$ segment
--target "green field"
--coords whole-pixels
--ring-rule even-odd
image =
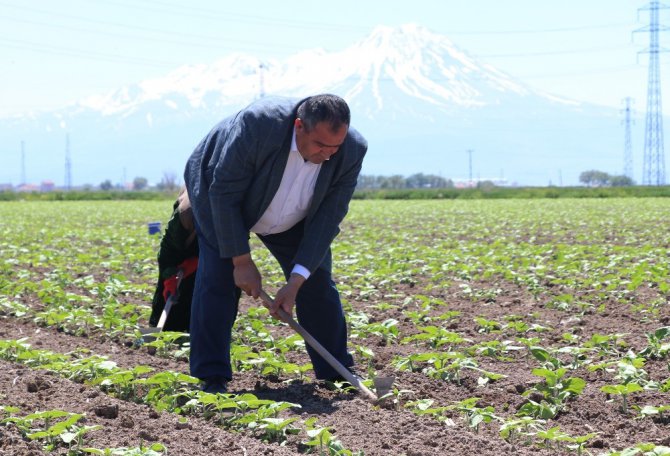
[[[0,203],[0,323],[20,322],[48,333],[40,353],[20,344],[11,328],[0,343],[0,358],[36,369],[48,369],[70,380],[100,387],[104,393],[184,416],[205,416],[227,432],[239,432],[269,445],[289,446],[298,455],[318,446],[326,454],[411,454],[410,446],[425,452],[446,450],[454,445],[454,434],[439,430],[453,427],[472,441],[465,448],[485,454],[670,454],[670,362],[670,256],[670,198],[563,198],[555,199],[354,200],[334,246],[334,275],[347,310],[352,351],[365,378],[391,373],[397,376],[396,388],[382,407],[357,402],[349,405],[366,427],[381,419],[399,441],[387,451],[375,439],[361,440],[345,409],[300,411],[295,400],[321,392],[301,389],[294,394],[281,388],[307,388],[313,381],[302,341],[246,298],[235,331],[233,390],[253,391],[258,401],[232,394],[223,402],[194,389],[187,367],[188,346],[179,346],[170,333],[145,356],[149,365],[158,357],[168,360],[163,375],[182,375],[151,389],[145,381],[157,372],[126,366],[72,370],[72,353],[57,349],[67,335],[81,342],[106,341],[145,355],[145,346],[137,344],[138,328],[146,325],[157,272],[156,257],[161,235],[148,235],[147,222],[168,220],[172,201],[16,201]],[[283,284],[279,268],[255,239],[253,254],[271,293]],[[35,410],[23,410],[0,392],[0,429]],[[138,369],[122,387],[110,387],[121,369]],[[434,444],[402,441],[432,432],[440,436]],[[238,410],[237,421],[210,411],[228,407]],[[271,384],[277,391],[271,401],[257,385]],[[331,431],[315,444],[316,430],[328,427]],[[399,430],[398,417],[418,424]],[[107,446],[90,431],[92,445]],[[96,354],[114,360],[113,352]]]

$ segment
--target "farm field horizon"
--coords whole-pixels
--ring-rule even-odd
[[[188,375],[188,348],[180,334],[165,333],[153,343],[140,343],[138,329],[147,326],[157,275],[156,256],[162,234],[148,235],[146,223],[169,219],[173,201],[0,201],[0,455],[95,454],[437,455],[442,454],[519,455],[581,454],[600,455],[670,455],[670,231],[670,198],[579,199],[423,200],[354,200],[333,244],[333,276],[343,299],[349,327],[349,347],[363,378],[395,375],[394,391],[378,406],[357,393],[314,380],[302,339],[247,296],[242,298],[234,333],[234,376],[227,395],[215,396],[198,391],[196,381]],[[264,288],[273,295],[283,282],[278,264],[252,235],[253,255],[264,278]]]

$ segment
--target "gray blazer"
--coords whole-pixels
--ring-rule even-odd
[[[249,253],[249,230],[263,215],[279,187],[288,158],[296,112],[301,100],[271,97],[261,99],[217,124],[195,149],[187,162],[184,178],[200,234],[211,247],[218,250],[222,259]],[[339,232],[339,225],[347,212],[367,148],[367,141],[351,127],[344,142],[336,154],[322,164],[317,180],[311,205],[305,220],[305,232],[294,261],[314,272],[326,258],[332,241]]]

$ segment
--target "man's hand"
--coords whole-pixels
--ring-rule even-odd
[[[234,277],[235,285],[244,291],[248,295],[256,299],[260,296],[261,284],[262,286],[261,276],[255,264],[252,259],[250,254],[244,254],[244,255],[233,257],[232,260],[234,267],[233,273]]]
[[[282,320],[278,313],[278,309],[284,310],[289,316],[293,316],[293,309],[298,291],[306,279],[302,276],[300,274],[292,273],[289,278],[288,282],[276,294],[273,305],[270,309],[270,315],[277,319]]]

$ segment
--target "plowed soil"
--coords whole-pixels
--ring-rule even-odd
[[[657,385],[630,395],[627,413],[621,409],[621,398],[605,394],[600,388],[616,383],[617,364],[629,351],[640,354],[649,344],[647,335],[670,323],[667,284],[655,277],[629,293],[616,270],[601,281],[612,281],[624,298],[607,295],[581,307],[577,303],[588,291],[567,289],[566,281],[557,286],[546,274],[536,288],[495,274],[464,278],[452,270],[439,284],[434,278],[442,260],[418,263],[412,248],[419,245],[438,254],[448,248],[462,257],[451,256],[451,264],[467,263],[474,270],[490,242],[512,247],[525,243],[573,244],[605,242],[639,233],[650,238],[633,245],[640,256],[628,260],[629,271],[653,267],[648,246],[669,245],[662,235],[643,230],[659,227],[666,233],[668,209],[655,210],[656,217],[641,227],[606,224],[607,233],[592,241],[587,235],[597,224],[582,223],[586,216],[562,223],[562,210],[546,211],[539,203],[533,219],[547,222],[544,231],[531,224],[502,241],[491,233],[512,231],[508,221],[522,222],[506,215],[508,210],[522,211],[511,203],[463,216],[467,205],[441,206],[437,213],[411,202],[393,206],[400,216],[389,222],[384,216],[359,217],[378,209],[377,203],[359,204],[343,230],[342,253],[334,255],[334,263],[350,261],[335,279],[343,291],[347,312],[364,312],[374,324],[397,319],[398,338],[387,341],[377,334],[349,338],[359,374],[394,375],[394,397],[381,404],[372,403],[356,392],[339,390],[313,379],[310,372],[303,381],[284,375],[262,375],[257,371],[236,372],[229,386],[230,393],[251,393],[262,399],[291,402],[299,406],[282,412],[282,417],[295,417],[299,433],[287,435],[281,443],[265,441],[254,428],[235,432],[204,418],[157,411],[149,406],[112,397],[96,386],[75,382],[49,371],[16,362],[0,361],[0,407],[18,407],[20,417],[36,411],[59,410],[86,415],[80,424],[103,427],[85,434],[86,446],[97,448],[130,448],[162,443],[170,455],[295,455],[308,453],[306,422],[315,417],[319,426],[327,426],[347,451],[338,454],[375,456],[502,455],[608,454],[646,442],[670,447],[670,420],[663,416],[641,416],[642,406],[670,406],[670,394],[659,391],[669,377],[668,354],[648,358],[644,365],[645,385]],[[38,324],[33,317],[45,308],[47,295],[38,292],[52,272],[56,258],[64,271],[63,258],[79,267],[68,271],[105,286],[111,274],[111,263],[140,290],[150,290],[157,242],[149,244],[138,220],[163,214],[172,204],[99,203],[107,215],[95,214],[86,203],[67,205],[16,204],[6,209],[4,219],[20,213],[0,246],[5,284],[23,280],[34,286],[14,293],[0,287],[0,340],[26,339],[33,348],[65,353],[84,349],[115,362],[122,369],[146,364],[158,371],[189,372],[187,359],[163,358],[145,346],[106,334],[104,330],[88,331],[85,336],[72,335],[55,326]],[[541,402],[538,392],[545,380],[532,371],[541,365],[519,339],[537,337],[537,344],[557,354],[568,369],[565,376],[584,379],[584,391],[566,400],[559,414],[541,423],[544,430],[556,428],[573,438],[592,434],[579,450],[568,442],[551,441],[538,434],[505,439],[500,435],[501,423],[519,418],[518,411],[530,401]],[[479,369],[463,368],[458,378],[433,378],[420,370],[396,370],[396,358],[429,351],[443,352],[477,346],[483,350],[471,353]],[[401,341],[420,331],[410,316],[423,310],[421,298],[441,301],[424,315],[421,324],[438,326],[468,340],[461,347],[451,347]],[[42,441],[30,441],[13,424],[0,424],[0,455],[69,454],[63,445],[47,454]],[[472,427],[465,413],[455,408],[444,411],[440,419],[407,406],[411,401],[432,400],[433,407],[448,407],[474,397],[480,410],[490,407],[496,418]],[[612,338],[605,348],[592,345],[583,356],[552,350],[583,347],[597,334]],[[477,318],[504,324],[515,321],[535,326],[532,332],[482,326]],[[149,305],[150,296],[116,290],[122,304]],[[498,214],[479,229],[460,227],[457,221]],[[562,293],[576,297],[569,311],[547,305]],[[487,355],[484,344],[509,343],[517,349]],[[267,325],[276,340],[293,333],[286,325]],[[8,311],[2,304],[14,300],[31,309],[25,314]],[[355,346],[367,347],[375,353],[370,370]],[[369,271],[356,269],[357,255],[375,259]],[[290,352],[291,361],[301,365],[310,362],[304,350]],[[390,270],[388,279],[376,271],[373,280],[356,281],[376,268]],[[382,261],[417,265],[396,273]],[[259,304],[244,296],[240,305],[240,315]],[[477,248],[459,250],[471,236],[478,239]],[[482,381],[483,371],[503,375],[498,380]],[[42,236],[63,226],[71,227],[64,235]],[[88,288],[71,289],[98,302]],[[44,227],[37,242],[30,223]],[[466,294],[463,287],[494,293]],[[645,213],[637,212],[625,221],[633,223]],[[78,235],[72,221],[88,227]],[[451,311],[460,313],[456,319],[440,318]],[[606,217],[620,213],[604,205]],[[584,261],[583,275],[589,276],[589,261]],[[270,293],[278,281],[265,282]],[[588,369],[610,361],[606,369]],[[632,310],[644,304],[649,313]],[[58,210],[43,216],[39,215],[54,206]],[[641,200],[625,208],[651,203]],[[431,248],[440,240],[443,250]],[[547,213],[560,214],[546,221]],[[8,415],[0,409],[0,421]],[[50,251],[39,251],[48,243]]]
[[[440,455],[444,454],[533,455],[569,453],[567,449],[548,449],[507,442],[499,437],[497,424],[482,424],[476,432],[455,411],[451,419],[441,422],[426,416],[418,416],[400,407],[374,405],[356,393],[330,390],[325,384],[314,381],[285,383],[286,378],[270,379],[246,372],[236,374],[229,387],[233,393],[251,392],[260,398],[297,403],[302,406],[296,412],[302,420],[317,416],[320,424],[330,426],[345,448],[369,455]],[[48,372],[0,361],[0,390],[4,403],[28,411],[57,409],[86,414],[85,425],[102,424],[104,431],[94,431],[87,435],[87,445],[99,448],[136,446],[159,441],[168,447],[168,454],[188,455],[275,455],[304,454],[305,447],[291,437],[281,446],[236,432],[230,432],[202,419],[190,417],[184,425],[175,414],[153,411],[147,406],[119,400],[104,394],[97,388],[71,382]],[[610,449],[620,449],[642,442],[670,445],[670,426],[667,421],[635,419],[620,412],[617,401],[608,401],[599,388],[606,383],[601,374],[578,370],[570,375],[579,375],[587,381],[587,389],[551,423],[572,436],[598,432],[585,448],[592,454],[604,454]],[[527,359],[520,358],[504,363],[479,364],[481,368],[508,376],[484,388],[477,387],[477,375],[465,373],[460,384],[431,379],[419,373],[389,372],[396,376],[395,388],[406,391],[406,399],[430,398],[443,405],[475,396],[480,397],[479,406],[493,406],[496,411],[506,411],[510,415],[527,400],[521,393],[540,380],[531,374]],[[28,338],[33,347],[63,353],[84,347],[96,354],[107,356],[121,367],[148,365],[160,370],[170,370],[188,373],[188,362],[159,358],[145,348],[137,348],[96,337],[76,337],[20,319],[2,318],[0,339]],[[561,321],[558,314],[542,311],[541,322],[583,333],[613,334],[626,326],[628,334],[642,335],[658,326],[621,317],[615,308],[604,315],[587,315],[577,321]],[[505,314],[525,315],[533,310],[533,305],[517,292],[509,290],[499,297],[498,303],[476,305],[469,301],[454,304],[453,309],[464,312],[461,322],[471,322],[468,316],[483,315],[495,321]],[[38,443],[26,441],[12,426],[0,427],[0,455],[45,455]],[[381,339],[366,341],[374,347],[378,366],[386,366],[395,355],[411,353],[412,345],[387,345]],[[668,396],[652,392],[644,392],[631,397],[631,405],[668,404]],[[491,338],[477,331],[473,325],[456,323],[450,329],[476,342]],[[650,374],[665,379],[668,366],[666,361],[645,366]],[[367,302],[364,309],[376,320],[403,316],[374,310]],[[243,297],[242,311],[255,303]],[[639,349],[644,346],[644,336],[635,337]],[[663,319],[668,322],[667,312]]]

